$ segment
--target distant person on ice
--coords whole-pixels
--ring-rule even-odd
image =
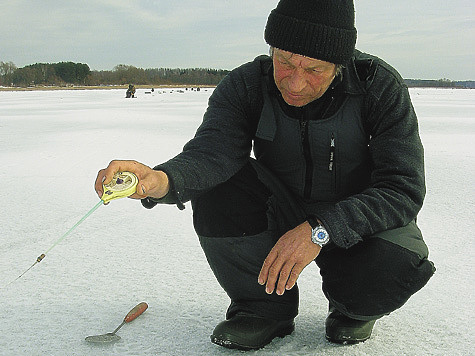
[[[136,90],[134,85],[130,84],[129,85],[129,86],[126,92],[126,98],[134,98],[134,95]]]
[[[180,154],[166,162],[151,168],[135,161],[112,161],[107,168],[99,171],[95,187],[100,197],[103,183],[108,183],[117,171],[132,171],[139,177],[137,192],[131,197],[142,199],[143,206],[150,208],[159,203],[172,203],[183,209],[185,202],[191,200],[194,226],[212,271],[230,298],[226,320],[216,325],[210,341],[225,347],[246,350],[261,348],[278,336],[282,337],[294,331],[294,319],[298,313],[299,296],[296,282],[303,269],[314,260],[320,269],[323,293],[328,300],[328,312],[325,323],[326,338],[333,343],[358,343],[370,338],[375,321],[399,308],[430,279],[436,269],[428,259],[428,249],[415,222],[425,195],[423,149],[418,131],[418,123],[407,88],[399,74],[381,59],[355,50],[356,35],[353,0],[281,0],[268,18],[264,36],[270,47],[270,56],[260,56],[232,71],[217,87],[211,96],[202,124]],[[256,159],[249,158],[252,148]]]

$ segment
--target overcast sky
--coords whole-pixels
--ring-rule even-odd
[[[0,61],[14,63],[19,67],[39,62],[49,63],[67,61],[86,63],[94,70],[110,70],[118,64],[126,64],[144,68],[175,67],[185,68],[196,67],[231,69],[264,53],[268,53],[268,47],[263,38],[263,34],[268,14],[277,4],[278,0],[126,0],[11,0],[0,0]],[[355,0],[356,22],[358,32],[357,49],[379,56],[398,69],[404,78],[475,80],[474,62],[475,28],[475,8],[473,0],[403,0],[393,1]]]

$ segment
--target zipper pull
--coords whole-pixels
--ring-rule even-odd
[[[333,171],[334,162],[335,154],[335,140],[333,132],[331,136],[330,149],[329,165],[328,167],[329,171]]]

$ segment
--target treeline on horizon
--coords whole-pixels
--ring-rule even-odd
[[[185,69],[177,68],[160,68],[144,69],[122,64],[116,66],[110,71],[104,71],[91,70],[87,64],[70,62],[48,63],[38,63],[18,68],[13,62],[0,62],[0,86],[9,87],[54,86],[66,86],[70,85],[87,86],[116,85],[126,85],[130,84],[139,85],[206,85],[213,86],[218,84],[230,71],[226,70],[203,68],[189,68]],[[475,88],[475,81],[453,81],[445,78],[436,80],[412,79],[405,79],[406,84],[410,87],[432,87],[455,88]]]
[[[205,68],[162,68],[144,69],[122,64],[116,66],[110,71],[104,71],[91,70],[87,64],[70,62],[48,63],[38,63],[18,68],[11,62],[0,62],[0,86],[9,87],[54,86],[66,86],[70,85],[87,86],[114,85],[126,85],[130,84],[139,85],[195,85],[212,86],[217,85],[230,71]]]

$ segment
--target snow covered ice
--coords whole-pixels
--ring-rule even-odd
[[[183,212],[172,206],[158,206],[151,210],[144,209],[139,202],[128,199],[115,200],[97,210],[68,237],[48,253],[44,259],[20,279],[6,287],[99,201],[92,187],[98,170],[114,159],[134,159],[153,166],[178,153],[199,125],[212,89],[197,91],[156,90],[152,95],[139,88],[136,99],[125,99],[125,90],[87,90],[0,92],[0,196],[2,208],[0,250],[0,355],[234,355],[242,352],[225,349],[210,343],[209,334],[224,317],[229,300],[210,270],[193,229],[190,204]],[[404,307],[377,322],[372,338],[363,344],[348,346],[331,345],[324,339],[324,322],[328,304],[321,291],[321,280],[316,265],[306,267],[299,280],[301,295],[300,314],[296,320],[296,331],[283,339],[277,339],[263,349],[246,353],[253,355],[473,355],[473,315],[474,255],[473,250],[474,222],[475,90],[410,89],[418,117],[426,156],[427,198],[418,219],[437,271],[426,287],[412,297]],[[92,345],[83,340],[87,336],[111,332],[121,323],[126,313],[141,300],[150,305],[144,314],[118,331],[122,340],[110,345]]]

